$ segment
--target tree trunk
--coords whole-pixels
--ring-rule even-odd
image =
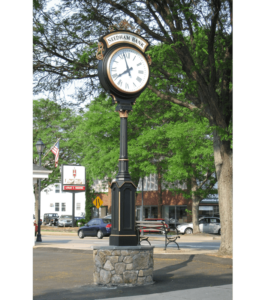
[[[197,191],[198,186],[196,180],[197,179],[193,176],[191,179],[191,183],[192,199],[192,215],[193,229],[193,233],[198,233],[200,232],[199,227],[199,222],[198,218],[199,214],[199,200],[194,193]]]
[[[34,184],[34,188],[35,200],[35,216],[36,224],[38,224],[38,213],[39,197],[39,193],[38,184],[38,180],[37,183]]]
[[[233,187],[233,175],[232,156],[232,152],[229,141],[221,141],[217,133],[214,131],[214,155],[216,171],[218,183],[219,209],[220,213],[221,231],[221,244],[219,249],[219,253],[223,255],[232,255],[233,249],[233,234],[232,236],[233,228],[233,199],[232,195]]]
[[[158,218],[162,218],[162,174],[159,169],[158,172]]]

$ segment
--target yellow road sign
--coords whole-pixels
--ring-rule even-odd
[[[93,202],[94,205],[99,209],[99,208],[103,203],[103,201],[99,198],[101,197],[96,197],[94,201]]]

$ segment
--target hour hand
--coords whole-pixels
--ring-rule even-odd
[[[133,70],[132,66],[131,68],[118,75],[115,79],[115,80],[125,74],[132,70]]]

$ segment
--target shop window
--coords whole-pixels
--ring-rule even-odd
[[[144,218],[158,218],[158,207],[156,206],[145,206],[144,209]]]
[[[81,203],[76,203],[76,210],[81,210]]]
[[[66,203],[62,203],[61,206],[61,211],[66,211]]]
[[[186,222],[187,222],[187,212],[185,210],[187,209],[187,205],[182,205],[184,206],[176,206],[177,210],[177,218],[179,222],[179,223]]]
[[[55,211],[59,211],[59,203],[55,203]]]

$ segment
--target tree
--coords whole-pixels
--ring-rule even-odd
[[[207,118],[211,126],[215,127],[214,134],[214,154],[216,173],[218,184],[219,203],[222,228],[222,236],[220,252],[224,254],[232,254],[232,147],[231,143],[232,111],[232,0],[149,0],[139,2],[119,0],[82,0],[76,1],[62,0],[60,6],[53,8],[48,12],[43,8],[36,8],[34,14],[34,69],[36,81],[35,92],[46,90],[53,92],[60,92],[63,87],[76,80],[80,83],[77,93],[77,99],[82,102],[98,88],[97,73],[97,62],[94,55],[98,37],[108,32],[108,26],[117,24],[124,19],[128,19],[132,25],[136,24],[142,31],[141,35],[148,39],[154,47],[149,51],[153,61],[151,81],[148,88],[163,100],[185,107]]]
[[[73,140],[71,140],[71,136],[77,124],[80,117],[76,115],[74,111],[68,108],[66,108],[48,99],[33,100],[33,163],[39,164],[39,153],[38,155],[35,144],[40,137],[46,146],[45,152],[60,138],[59,164],[65,164],[78,163],[79,158],[72,149]],[[49,178],[41,181],[41,188],[42,190],[51,184],[58,182],[60,175],[60,168],[55,166],[55,158],[53,152],[48,152],[47,156],[42,160],[42,165],[46,168],[53,171],[49,176]],[[35,201],[36,203],[35,216],[38,220],[38,213],[37,209],[39,200],[38,195],[39,193],[37,184],[34,185]]]
[[[210,131],[207,120],[197,120],[188,110],[162,100],[148,89],[137,100],[137,104],[129,115],[128,122],[128,140],[129,170],[133,180],[137,185],[139,178],[152,173],[158,174],[158,189],[159,193],[158,208],[158,216],[162,217],[162,184],[166,181],[174,183],[178,180],[186,183],[195,177],[196,190],[191,193],[191,188],[184,194],[189,198],[194,195],[196,200],[204,198],[210,194],[215,192],[212,181],[216,181],[212,176],[214,169],[212,150],[212,140],[206,136]],[[84,152],[85,154],[82,164],[86,166],[89,174],[94,178],[103,179],[107,177],[110,184],[118,170],[119,146],[119,118],[112,104],[111,98],[102,94],[89,105],[89,110],[84,115],[83,120],[77,128],[75,134],[83,143],[76,151]],[[183,189],[174,189],[178,193],[183,193]],[[198,201],[194,202],[196,206],[198,212]],[[195,219],[198,214],[194,213]]]

